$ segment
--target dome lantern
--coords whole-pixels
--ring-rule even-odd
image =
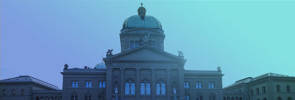
[[[153,48],[157,50],[163,51],[164,49],[164,41],[165,35],[162,29],[162,25],[161,24],[155,17],[148,15],[146,15],[146,9],[144,8],[142,2],[141,5],[137,10],[138,14],[128,17],[124,22],[121,31],[120,35],[121,49],[122,52],[128,51],[136,48],[143,47],[148,47]]]

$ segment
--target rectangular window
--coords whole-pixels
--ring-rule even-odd
[[[78,81],[72,81],[72,88],[78,88]]]
[[[85,83],[85,87],[88,88],[92,88],[92,82],[90,81],[86,81]]]
[[[280,92],[280,85],[277,85],[276,88],[277,92]]]
[[[202,88],[202,82],[198,81],[196,83],[196,88]]]
[[[190,100],[190,97],[189,96],[185,96],[185,100]]]
[[[150,96],[149,95],[151,94],[151,90],[150,83],[146,83],[146,95]]]
[[[135,48],[135,41],[134,40],[130,40],[130,47],[131,49]]]
[[[140,46],[140,42],[139,41],[135,41],[135,48],[138,48]]]
[[[160,95],[160,90],[161,92],[160,87],[160,83],[157,83],[156,86],[156,95]]]
[[[140,83],[140,93],[141,95],[145,95],[145,83]]]
[[[125,84],[125,95],[130,95],[130,90],[129,83],[127,81]]]
[[[135,93],[135,83],[131,83],[131,95],[133,95],[134,97]]]
[[[262,87],[262,93],[265,94],[266,92],[266,87]]]
[[[184,82],[184,88],[190,88],[189,83],[190,82]]]
[[[103,88],[103,84],[102,81],[99,81],[99,88]]]
[[[259,92],[259,88],[256,88],[256,94],[259,95],[260,93]]]
[[[106,82],[104,80],[102,83],[102,87],[105,88],[106,88]]]
[[[166,87],[165,83],[161,83],[161,95],[166,95]]]
[[[290,86],[288,84],[286,87],[286,90],[289,94],[291,91]]]
[[[209,82],[208,87],[208,88],[213,89],[211,88],[215,88],[215,83],[213,82]]]
[[[254,93],[254,90],[252,89],[251,88],[250,93],[253,97]]]

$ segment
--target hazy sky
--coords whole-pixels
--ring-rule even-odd
[[[186,69],[211,70],[216,70],[217,66],[221,66],[224,74],[223,81],[223,85],[226,86],[237,80],[250,76],[256,76],[270,72],[295,76],[295,63],[294,59],[295,55],[295,12],[295,1],[290,0],[203,0],[144,0],[144,5],[147,10],[147,14],[155,17],[161,22],[166,35],[165,42],[165,50],[176,55],[178,50],[182,50],[187,61],[185,65]],[[62,84],[62,77],[61,72],[65,63],[75,67],[82,67],[86,65],[92,67],[98,63],[102,62],[102,58],[108,48],[113,48],[115,53],[120,52],[119,34],[123,21],[128,17],[137,13],[140,2],[135,0],[0,0],[0,7],[1,25],[0,29],[1,33],[0,38],[1,47],[0,62],[0,79],[4,79],[14,77],[21,75],[30,75],[58,86],[61,88]]]

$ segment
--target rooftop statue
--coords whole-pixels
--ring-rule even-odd
[[[64,70],[67,70],[68,68],[68,64],[65,64],[64,66]]]
[[[112,53],[113,49],[108,49],[106,56],[108,57],[114,55]]]

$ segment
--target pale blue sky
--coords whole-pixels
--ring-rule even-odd
[[[295,76],[295,65],[294,61],[295,25],[295,1],[290,0],[203,0],[144,0],[144,5],[147,10],[147,14],[156,17],[162,24],[166,35],[165,44],[165,51],[176,54],[178,50],[182,50],[187,60],[185,67],[189,69],[210,70],[216,70],[217,66],[221,66],[224,74],[224,85],[226,86],[239,79],[250,76],[255,76],[270,72]],[[61,72],[65,63],[77,67],[82,67],[86,65],[91,67],[100,62],[107,49],[113,48],[115,53],[120,51],[119,38],[119,34],[123,21],[128,17],[135,14],[140,2],[135,0],[29,0],[1,0],[0,3],[0,26],[1,35],[0,38],[1,47],[0,62],[0,79],[4,79],[21,75],[30,75],[59,86],[61,89],[62,79]]]

